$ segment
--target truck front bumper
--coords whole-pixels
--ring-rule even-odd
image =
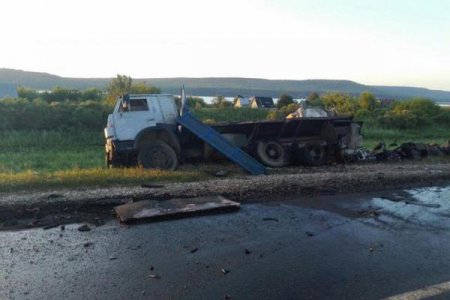
[[[105,151],[108,153],[113,153],[117,154],[126,153],[134,153],[137,151],[134,147],[134,141],[130,140],[131,141],[121,141],[109,139],[107,139],[105,145]]]

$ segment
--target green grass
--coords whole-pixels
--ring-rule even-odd
[[[28,171],[49,172],[74,169],[101,168],[104,164],[104,150],[102,132],[81,132],[71,133],[56,131],[28,131],[20,132],[14,131],[12,132],[0,132],[0,172],[11,172],[15,173]]]
[[[106,169],[104,163],[104,140],[102,132],[90,131],[74,132],[70,133],[58,131],[18,131],[8,132],[0,132],[0,192],[9,192],[17,190],[44,189],[67,187],[91,187],[117,185],[138,184],[146,181],[155,182],[184,182],[206,179],[211,171],[209,166],[203,164],[195,167],[183,166],[176,172],[171,172],[154,170],[150,171],[137,168],[113,169],[115,170]],[[403,130],[383,129],[367,125],[362,128],[364,139],[364,146],[370,149],[379,141],[383,141],[388,145],[395,142],[399,145],[404,142],[417,142],[445,144],[450,138],[450,129],[436,126],[415,130]],[[253,120],[263,119],[267,111],[243,109],[237,110],[228,109],[222,110],[209,109],[200,112],[198,116],[204,120],[214,118],[220,121],[242,121],[250,118],[244,118],[245,114],[256,112],[252,116]],[[212,166],[212,169],[217,170],[217,166]]]
[[[87,132],[69,133],[57,131],[31,131],[19,132],[0,132],[0,192],[9,192],[17,190],[44,189],[67,187],[89,187],[117,185],[137,184],[148,181],[153,182],[181,182],[201,180],[207,176],[203,169],[186,166],[175,172],[155,170],[142,170],[138,168],[106,169],[104,161],[104,140],[101,132]]]
[[[378,142],[383,141],[388,145],[394,143],[399,145],[402,143],[409,142],[428,143],[426,144],[436,143],[441,145],[450,140],[450,129],[448,128],[435,126],[431,127],[426,127],[422,129],[407,130],[391,129],[387,129],[371,126],[363,126],[362,130],[363,140],[363,146],[372,149]]]
[[[103,186],[139,184],[145,182],[188,182],[201,180],[206,178],[206,174],[197,170],[192,170],[186,169],[173,172],[157,170],[142,170],[138,168],[106,169],[107,168],[79,169],[69,169],[71,170],[50,172],[26,171],[13,173],[4,172],[0,173],[0,192],[10,192],[20,190],[36,190],[56,188],[105,187]]]
[[[93,145],[102,146],[104,142],[103,137],[103,131],[76,131],[72,132],[62,131],[57,131],[37,130],[35,131],[0,131],[0,151],[10,150],[14,150],[18,148],[63,148],[76,148],[83,147],[87,145]]]
[[[99,168],[103,167],[104,163],[104,153],[103,147],[93,146],[83,148],[79,147],[76,149],[53,148],[41,149],[27,149],[23,148],[16,151],[0,152],[0,172],[23,172],[29,170],[43,172],[51,172],[63,170]]]

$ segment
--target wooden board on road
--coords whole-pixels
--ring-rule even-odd
[[[121,222],[125,223],[142,220],[153,220],[169,218],[177,218],[190,216],[208,212],[226,211],[239,209],[240,203],[232,201],[222,196],[211,196],[209,197],[177,198],[166,200],[145,200],[129,203],[115,207],[114,209],[117,216]]]

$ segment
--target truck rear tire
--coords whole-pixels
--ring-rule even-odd
[[[299,158],[300,162],[304,165],[309,166],[319,166],[325,164],[327,160],[327,152],[325,148],[321,143],[317,142],[312,142],[307,144],[302,148],[300,149]]]
[[[276,168],[281,167],[287,165],[288,159],[288,154],[284,148],[281,144],[275,141],[259,141],[257,145],[256,151],[257,155],[261,162],[267,166]]]
[[[166,143],[161,141],[153,141],[151,142],[147,142],[143,144],[139,147],[138,160],[139,166],[146,169],[150,169],[175,170],[178,165],[178,159],[176,153],[173,148]]]

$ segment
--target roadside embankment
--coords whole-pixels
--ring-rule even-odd
[[[42,210],[56,211],[85,207],[111,206],[132,201],[144,199],[161,199],[215,195],[222,195],[237,201],[266,201],[293,195],[308,196],[343,193],[379,191],[397,188],[406,188],[444,184],[450,183],[450,162],[440,162],[416,161],[408,163],[374,163],[328,166],[311,168],[288,168],[269,171],[269,175],[261,176],[239,176],[227,178],[185,183],[165,183],[159,186],[150,187],[132,186],[122,187],[116,186],[107,188],[91,189],[84,188],[41,192],[28,192],[8,193],[0,194],[0,210],[26,211],[38,207]]]

